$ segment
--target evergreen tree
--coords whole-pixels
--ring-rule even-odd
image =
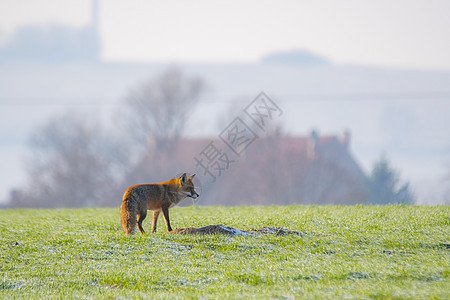
[[[371,189],[371,203],[376,204],[414,204],[415,200],[415,197],[410,188],[409,183],[400,184],[399,174],[391,167],[387,158],[383,155],[378,162],[375,163],[369,180]]]

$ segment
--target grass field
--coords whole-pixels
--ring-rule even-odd
[[[167,235],[163,220],[159,222],[158,233],[143,236],[126,237],[119,225],[119,209],[11,210],[0,211],[0,298],[28,299],[33,298],[199,298],[213,299],[258,298],[364,298],[387,299],[391,298],[450,299],[450,210],[448,206],[428,207],[406,206],[291,206],[245,207],[177,207],[171,210],[172,227],[197,227],[219,224],[245,230],[262,227],[283,227],[304,232],[304,236],[288,235],[223,236]],[[144,221],[144,227],[149,232],[151,220]]]

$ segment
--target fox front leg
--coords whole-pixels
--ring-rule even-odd
[[[157,211],[153,211],[152,216],[152,233],[155,233],[156,232],[157,224],[158,217],[161,211],[159,210]]]
[[[169,213],[169,208],[167,207],[163,207],[162,210],[166,225],[168,232],[172,231],[171,224],[170,226]]]

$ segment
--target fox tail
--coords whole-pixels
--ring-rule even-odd
[[[136,226],[137,220],[137,201],[134,200],[131,195],[127,195],[123,200],[120,211],[121,211],[121,222],[124,232],[128,235],[133,234]]]

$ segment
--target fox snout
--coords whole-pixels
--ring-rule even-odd
[[[194,192],[190,191],[185,191],[182,193],[186,196],[184,197],[189,197],[195,199],[200,196],[199,195],[197,192],[193,191]]]
[[[194,190],[194,193],[191,192],[188,196],[194,199],[198,198],[200,195],[196,192]]]

